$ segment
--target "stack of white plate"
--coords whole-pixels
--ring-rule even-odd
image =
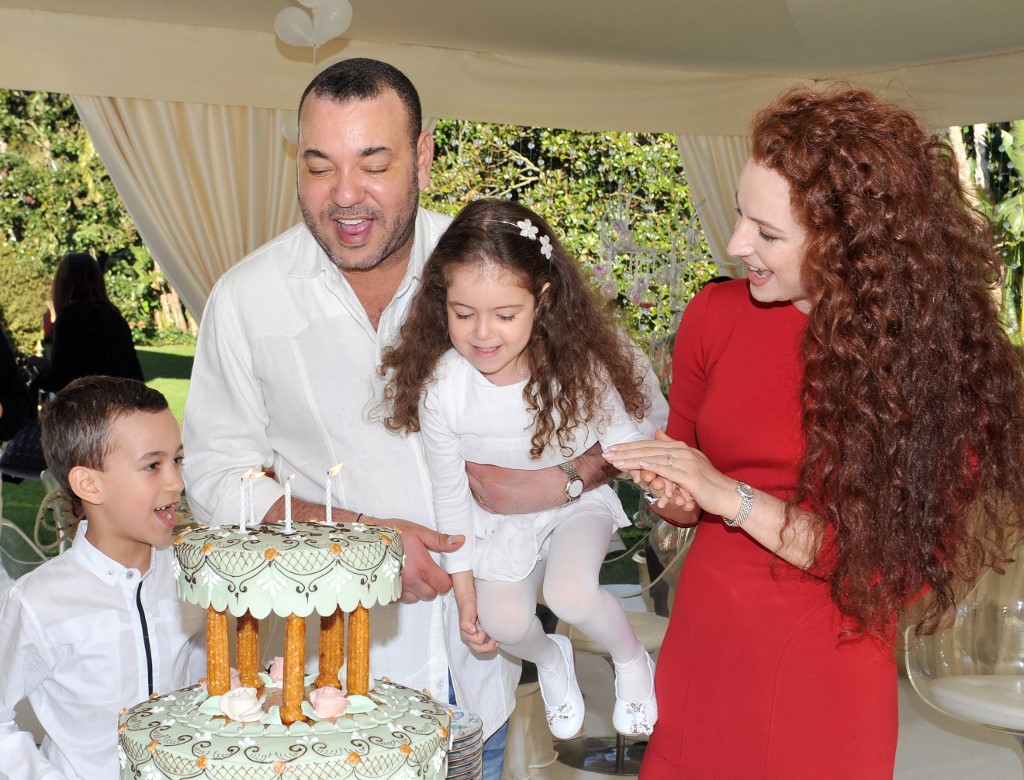
[[[483,722],[478,716],[460,708],[452,707],[451,748],[448,754],[448,765],[447,780],[480,780],[482,776]]]

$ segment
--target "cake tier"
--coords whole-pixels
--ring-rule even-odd
[[[398,778],[445,779],[451,714],[445,706],[422,693],[385,681],[377,681],[368,696],[378,705],[372,711],[312,723],[280,724],[241,723],[198,711],[207,694],[197,685],[143,702],[123,712],[119,719],[121,780],[204,778],[208,780],[310,780],[328,778],[367,780]]]
[[[175,541],[176,576],[180,598],[203,607],[209,607],[238,616],[248,612],[260,620],[272,611],[281,616],[332,615],[338,607],[349,613],[360,603],[366,608],[395,601],[401,596],[402,539],[394,529],[362,524],[329,525],[297,521],[291,534],[285,534],[283,524],[262,524],[241,533],[235,527],[196,527],[183,532]]]

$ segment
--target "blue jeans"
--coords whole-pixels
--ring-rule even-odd
[[[500,780],[503,770],[506,739],[510,722],[506,721],[483,743],[482,757],[483,761],[482,772],[482,780]],[[449,703],[457,706],[453,684],[449,675]]]

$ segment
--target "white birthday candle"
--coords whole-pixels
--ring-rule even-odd
[[[249,519],[249,525],[255,527],[256,523],[254,500],[254,483],[258,478],[263,476],[263,472],[253,469],[250,473],[248,491]]]
[[[288,534],[292,533],[292,518],[291,495],[291,483],[295,476],[293,473],[285,480],[285,522],[284,533]]]
[[[246,532],[246,483],[252,473],[252,469],[248,469],[241,477],[240,484],[240,511],[239,530],[242,534]]]
[[[334,525],[332,517],[332,489],[331,480],[340,470],[344,464],[340,462],[327,471],[325,503],[325,523],[328,525]]]

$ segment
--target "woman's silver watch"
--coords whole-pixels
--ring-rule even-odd
[[[745,483],[737,481],[736,491],[741,497],[741,506],[737,515],[731,519],[723,517],[723,521],[728,525],[734,527],[739,527],[743,525],[747,519],[752,509],[754,501],[754,491],[750,486]]]

